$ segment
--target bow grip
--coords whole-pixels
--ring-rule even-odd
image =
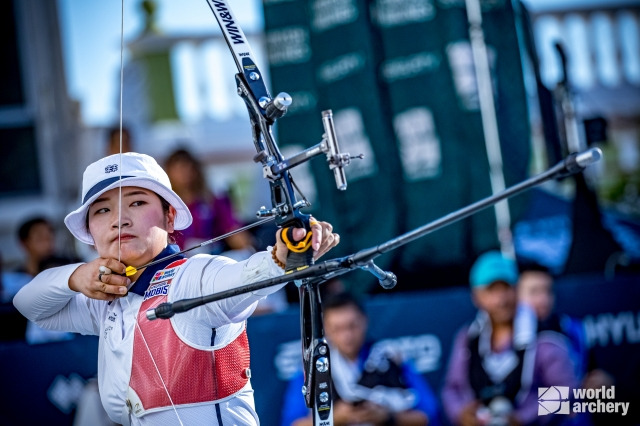
[[[301,241],[295,241],[293,235],[294,226],[291,226],[283,228],[280,235],[282,242],[287,246],[288,250],[287,258],[286,262],[285,273],[289,273],[303,269],[313,264],[314,262],[313,258],[312,239],[312,231],[308,221],[304,221],[303,225],[307,232]]]

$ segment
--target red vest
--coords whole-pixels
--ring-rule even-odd
[[[134,332],[133,355],[132,369],[129,386],[139,400],[130,397],[128,401],[133,414],[139,416],[149,411],[171,407],[171,402],[165,390],[165,385],[175,406],[186,404],[208,403],[226,398],[240,391],[248,382],[250,359],[246,327],[234,340],[224,347],[216,350],[206,350],[193,347],[182,341],[175,332],[170,320],[159,319],[151,321],[146,318],[146,311],[167,301],[168,290],[172,280],[181,265],[189,259],[182,259],[172,263],[154,275],[138,313],[138,321],[144,340],[137,326]],[[148,350],[147,345],[153,356],[154,364]],[[162,378],[160,379],[156,366]]]

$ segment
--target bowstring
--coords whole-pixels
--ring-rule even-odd
[[[118,225],[118,261],[121,262],[121,256],[122,202],[122,165],[123,143],[123,92],[124,70],[123,53],[124,55],[124,0],[121,0],[121,7],[120,62],[120,72],[119,127],[119,180]],[[136,314],[135,322],[137,331],[139,332],[145,346],[171,405],[172,408],[181,426],[183,423],[178,413],[167,386],[156,362],[146,339],[143,333]],[[132,307],[127,296],[120,298],[126,301],[129,309]]]

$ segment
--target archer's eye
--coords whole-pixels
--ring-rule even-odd
[[[131,206],[141,206],[147,204],[147,202],[142,200],[138,200],[131,203]]]
[[[101,208],[95,211],[94,214],[101,214],[109,212],[109,209],[105,207],[103,208]]]

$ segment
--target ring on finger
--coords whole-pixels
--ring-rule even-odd
[[[111,270],[107,267],[103,265],[102,264],[99,268],[99,271],[98,280],[102,282],[102,276],[105,275],[110,274],[111,272]]]

